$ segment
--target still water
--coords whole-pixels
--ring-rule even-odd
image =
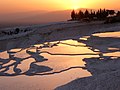
[[[17,58],[12,60],[11,60],[7,63],[6,63],[2,66],[8,66],[13,63],[15,62],[19,62],[19,63],[16,68],[20,70],[22,74],[18,74],[18,73],[14,76],[6,76],[0,77],[0,88],[2,88],[4,90],[10,90],[8,89],[15,90],[27,90],[25,89],[32,90],[52,90],[57,87],[68,83],[73,80],[84,77],[91,76],[91,75],[87,70],[83,69],[81,69],[85,66],[85,62],[83,62],[83,59],[86,58],[99,57],[98,51],[98,52],[93,52],[86,44],[78,42],[79,41],[75,40],[70,39],[70,40],[59,41],[41,44],[39,45],[35,45],[35,47],[28,49],[28,48],[18,52],[16,52],[20,50],[16,49],[10,51],[12,52],[15,52],[13,56]],[[109,36],[113,37],[117,35],[118,36],[120,36],[120,34],[119,32],[115,32],[114,35],[110,33],[94,34],[100,37],[104,37]],[[14,74],[15,72],[15,68],[14,70],[15,65],[11,65],[7,71],[4,73]],[[0,52],[0,57],[4,59],[5,60],[7,60],[9,57],[8,53],[6,51],[1,53]],[[104,53],[105,56],[112,56],[110,55],[118,56],[120,55],[119,51],[111,53]],[[86,40],[90,37],[86,37],[80,39]],[[26,74],[27,70],[29,74]],[[111,49],[116,49],[114,48],[108,48]],[[41,66],[43,70],[45,71],[41,70]],[[30,72],[32,69],[32,75],[31,72]],[[0,73],[2,70],[1,68]],[[29,53],[26,52],[29,51]],[[44,58],[45,60],[42,59]]]

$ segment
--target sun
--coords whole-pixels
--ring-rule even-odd
[[[60,1],[58,0],[57,3],[59,1],[59,4],[61,2],[63,6],[64,9],[70,9],[79,10],[81,8],[88,8],[89,6],[90,1],[88,0],[60,0]]]
[[[76,10],[80,8],[79,6],[73,6],[73,8],[72,9]]]
[[[75,10],[80,8],[80,0],[71,0],[73,10],[74,8]]]

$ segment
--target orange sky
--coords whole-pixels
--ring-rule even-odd
[[[76,8],[107,8],[120,9],[120,4],[119,6],[120,0],[0,0],[0,11],[3,12],[7,12],[18,11],[16,12],[25,11],[40,10],[46,10],[50,11],[59,10],[71,9]]]

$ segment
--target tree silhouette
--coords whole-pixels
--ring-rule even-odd
[[[84,13],[80,10],[78,13],[78,20],[80,20],[84,18]]]
[[[71,12],[71,16],[72,20],[76,20],[76,14],[74,10]]]
[[[90,15],[88,10],[86,9],[85,13],[84,14],[84,18],[89,18],[89,14]]]
[[[95,10],[93,13],[92,9],[89,15],[89,19],[92,20],[93,20],[96,15]]]
[[[103,17],[101,18],[106,19],[109,13],[108,12],[105,8],[102,13],[102,14]]]
[[[118,11],[116,16],[120,16],[120,11]]]
[[[111,10],[101,9],[100,7],[100,9],[96,11],[90,10],[92,11],[88,11],[87,8],[85,12],[84,12],[80,10],[79,11],[77,14],[75,11],[74,9],[71,13],[71,16],[72,20],[80,20],[84,21],[86,19],[90,21],[93,20],[106,20],[108,15],[114,15],[115,14],[115,10]],[[120,16],[120,11],[118,11],[118,14],[117,12],[116,16]]]
[[[115,13],[115,11],[113,10],[109,10],[109,14],[112,15],[116,14]]]

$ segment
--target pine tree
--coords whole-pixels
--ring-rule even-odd
[[[89,18],[89,13],[87,9],[86,10],[84,14],[84,17],[87,18]]]
[[[78,20],[80,20],[84,18],[84,13],[80,10],[78,13]]]
[[[92,21],[95,16],[95,10],[93,13],[92,9],[89,15],[89,17]]]
[[[72,20],[76,20],[76,14],[74,10],[71,12],[71,16]]]
[[[99,9],[96,13],[96,16],[98,20],[99,18]]]
[[[106,9],[104,9],[102,14],[104,19],[106,19],[108,15],[108,13]]]

